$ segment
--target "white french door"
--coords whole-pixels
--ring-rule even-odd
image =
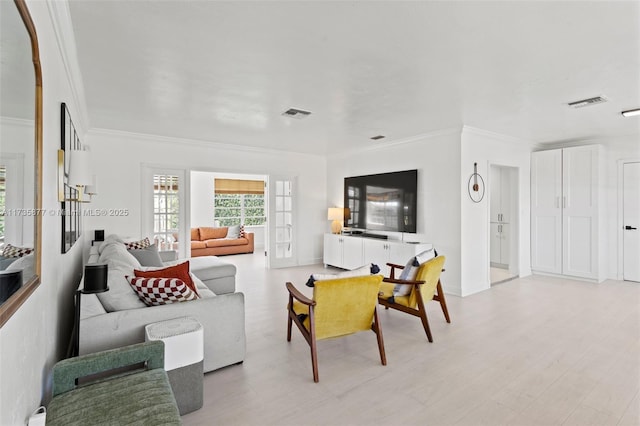
[[[267,257],[268,267],[273,268],[280,268],[293,266],[297,266],[297,260],[295,226],[295,177],[275,176],[269,176],[268,195],[269,212],[268,219],[268,242]]]
[[[625,163],[623,166],[623,280],[640,282],[640,162],[634,163]]]
[[[187,241],[186,222],[186,170],[143,166],[142,199],[142,237],[147,236],[157,245],[159,250],[177,250],[179,258],[189,256],[190,246],[181,242]]]

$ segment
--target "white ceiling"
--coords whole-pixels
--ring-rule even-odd
[[[91,127],[321,154],[344,149],[357,149],[463,124],[539,143],[626,136],[640,137],[640,118],[623,118],[619,111],[640,107],[640,2],[547,1],[361,2],[345,1],[157,1],[69,0]],[[607,96],[609,103],[571,110],[565,103],[598,95]],[[299,121],[280,114],[290,107],[313,111],[312,115]],[[376,143],[368,138],[379,134],[388,136]]]

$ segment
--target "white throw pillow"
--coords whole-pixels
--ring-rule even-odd
[[[336,274],[332,274],[318,273],[312,274],[306,285],[310,287],[314,286],[315,281],[329,280],[353,277],[372,275],[371,272],[371,263],[358,268],[351,270],[340,272]]]
[[[421,265],[436,256],[434,249],[429,249],[409,259],[398,279],[403,280],[414,281],[418,270]],[[405,296],[409,295],[414,286],[410,284],[396,284],[394,287],[393,296]]]
[[[119,270],[129,274],[133,274],[133,269],[140,269],[141,265],[137,259],[130,253],[128,251],[121,240],[106,240],[99,248],[100,256],[98,260],[99,263],[104,263],[108,264],[109,270]]]

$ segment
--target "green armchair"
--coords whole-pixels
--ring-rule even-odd
[[[58,362],[53,369],[53,398],[47,409],[47,425],[115,425],[129,424],[180,425],[181,421],[177,405],[164,366],[164,343],[160,341],[152,341],[68,359]],[[79,379],[92,376],[100,378],[89,381]],[[138,366],[133,370],[126,369],[132,366]]]

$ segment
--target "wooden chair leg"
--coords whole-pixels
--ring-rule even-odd
[[[373,331],[375,332],[377,339],[381,361],[382,365],[387,365],[383,339],[382,330],[379,324],[379,320],[377,311],[376,307],[374,311],[374,316]]]
[[[311,351],[312,365],[314,382],[317,383],[319,382],[318,368],[317,361],[317,351],[315,338],[310,345]]]
[[[309,319],[310,337],[309,342],[311,353],[313,374],[314,382],[317,383],[319,382],[318,366],[317,353],[317,347],[315,331],[315,325],[314,312],[312,306],[309,311]]]
[[[426,310],[422,298],[419,294],[418,297],[418,309],[423,326],[429,342],[433,342],[433,340],[430,328],[427,317]]]
[[[451,322],[444,294],[440,280],[438,280],[437,287],[437,292],[438,300],[440,304],[445,317],[447,323],[451,323]]]
[[[289,303],[287,309],[288,322],[287,323],[287,341],[289,342],[291,341],[292,325],[292,319],[291,314],[292,316],[292,311],[293,299],[291,295],[289,297]]]

